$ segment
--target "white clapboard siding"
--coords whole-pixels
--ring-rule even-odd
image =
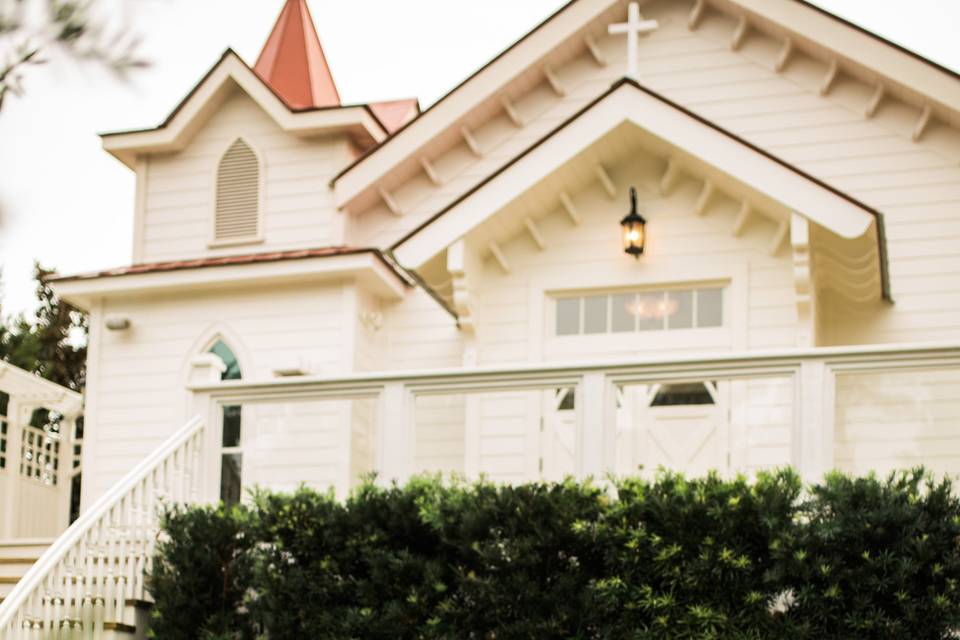
[[[344,425],[349,423],[353,403],[348,400],[329,400],[249,406],[251,420],[247,420],[245,407],[243,443],[245,449],[243,463],[244,483],[250,486],[256,485],[279,491],[295,491],[301,484],[323,490],[340,484],[341,478],[352,469],[351,461],[346,454],[354,443],[343,442],[347,435]]]
[[[344,317],[344,300],[353,294],[347,285],[312,286],[288,285],[179,294],[175,304],[169,298],[107,301],[102,314],[119,314],[131,319],[131,328],[123,332],[102,331],[90,355],[94,376],[87,383],[87,422],[97,426],[87,434],[84,468],[96,471],[85,475],[84,505],[112,485],[129,468],[131,461],[143,458],[166,438],[189,416],[187,381],[189,359],[220,331],[240,359],[244,378],[270,379],[274,370],[305,362],[317,374],[345,373],[352,369],[353,342],[343,330],[352,317]],[[307,479],[318,483],[329,474],[339,473],[346,477],[346,468],[325,468],[329,458],[322,452],[334,444],[317,441],[318,461]],[[308,418],[298,417],[288,428],[310,431]],[[317,437],[329,427],[329,417],[317,422]],[[285,451],[282,439],[277,439],[274,451]],[[274,463],[269,459],[262,467],[266,474]],[[288,484],[278,469],[277,481]],[[337,440],[337,446],[349,444]]]
[[[141,182],[144,192],[136,252],[139,261],[146,262],[225,255],[230,253],[311,248],[343,244],[344,240],[328,181],[353,158],[351,144],[346,136],[326,136],[304,140],[285,132],[247,96],[238,89],[231,94],[181,152],[146,156]],[[255,151],[259,165],[259,234],[253,233],[248,237],[262,239],[261,243],[235,246],[210,246],[215,239],[214,219],[218,197],[218,170],[225,153],[239,139]],[[246,217],[225,224],[223,231],[238,236],[251,230],[249,207],[244,210]],[[246,190],[239,199],[248,206],[253,200],[250,193],[252,183],[243,179]],[[246,165],[247,173],[252,172],[252,165]]]
[[[786,347],[796,345],[797,331],[791,260],[787,251],[771,258],[767,248],[776,226],[760,217],[738,239],[730,233],[738,204],[717,195],[706,216],[697,216],[693,211],[701,182],[686,178],[667,197],[644,195],[642,203],[650,236],[648,252],[639,262],[623,255],[619,245],[620,202],[613,204],[598,185],[576,195],[582,223],[576,227],[559,208],[536,221],[548,247],[541,251],[524,230],[500,246],[512,268],[506,275],[495,261],[487,259],[477,298],[479,357],[485,363],[592,357],[621,357],[626,353],[647,354],[666,349],[691,351]],[[549,290],[576,288],[594,289],[657,286],[658,280],[649,281],[652,264],[666,274],[660,284],[678,284],[692,278],[695,283],[718,278],[714,265],[722,268],[721,282],[733,278],[728,287],[726,303],[728,318],[724,332],[708,331],[699,335],[712,337],[707,342],[677,343],[668,332],[621,334],[610,340],[582,340],[576,337],[553,338],[549,318]],[[609,168],[619,184],[648,184],[653,178],[646,162],[636,158],[631,162]]]
[[[414,471],[418,473],[454,473],[463,474],[465,470],[466,440],[466,401],[463,395],[436,395],[434,396],[421,396],[416,399],[414,414],[415,424]]]
[[[837,468],[854,473],[864,473],[874,469],[879,472],[922,465],[935,472],[960,474],[960,432],[956,429],[960,418],[960,372],[954,369],[900,370],[883,373],[850,373],[837,376],[835,450]]]
[[[865,118],[864,111],[875,87],[841,71],[826,96],[818,93],[828,65],[797,48],[780,74],[773,70],[783,42],[752,28],[739,51],[728,48],[737,20],[714,10],[706,13],[695,31],[687,28],[688,3],[659,0],[644,6],[644,15],[659,21],[661,27],[641,40],[639,82],[884,212],[887,225],[892,296],[912,302],[882,310],[870,309],[871,323],[853,306],[833,315],[823,337],[829,343],[914,341],[921,331],[924,338],[945,340],[960,337],[956,313],[941,313],[937,298],[909,299],[912,288],[930,288],[930,275],[947,276],[948,282],[939,287],[946,296],[960,299],[960,285],[949,277],[960,273],[960,252],[950,250],[958,233],[950,225],[960,210],[960,131],[934,118],[918,141],[912,139],[921,108],[885,97],[873,118]],[[470,128],[484,152],[479,158],[452,137],[448,151],[433,154],[431,162],[443,179],[437,186],[421,175],[390,192],[405,214],[399,220],[382,206],[373,206],[354,219],[351,233],[360,242],[390,243],[431,216],[593,100],[624,74],[626,51],[621,38],[599,36],[596,43],[611,64],[598,67],[586,52],[553,69],[563,80],[566,95],[558,96],[545,81],[511,98],[525,125],[517,128],[503,112]],[[787,311],[765,311],[759,296],[750,298],[751,315],[766,316],[758,325],[751,316],[749,345],[759,347],[785,343]],[[494,357],[526,357],[526,347],[518,340]],[[750,263],[750,275],[767,279],[762,264]],[[788,285],[790,275],[782,271],[777,287]]]

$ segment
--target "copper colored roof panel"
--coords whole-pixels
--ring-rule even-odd
[[[382,260],[382,256],[378,250],[366,248],[355,248],[341,246],[310,249],[270,252],[196,259],[137,264],[96,272],[64,276],[54,276],[47,279],[51,281],[77,280],[172,271],[208,267],[239,265],[298,259],[326,257],[364,253],[372,253]]]
[[[287,0],[275,25],[253,69],[284,101],[292,109],[340,106],[340,98],[307,5],[306,0]]]
[[[401,128],[401,127],[420,113],[419,102],[416,98],[411,98],[373,103],[368,104],[375,116],[386,129],[390,135]]]

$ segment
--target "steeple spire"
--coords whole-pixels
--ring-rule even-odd
[[[254,68],[255,72],[293,109],[340,106],[340,98],[321,46],[306,0],[287,0]]]

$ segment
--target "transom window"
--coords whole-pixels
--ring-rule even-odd
[[[720,327],[723,323],[723,289],[719,287],[639,291],[633,292],[600,293],[580,296],[556,296],[555,333],[559,336],[580,335]]]

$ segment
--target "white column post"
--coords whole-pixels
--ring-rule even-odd
[[[805,482],[816,482],[822,479],[825,473],[832,469],[834,464],[834,434],[835,412],[834,391],[835,375],[823,361],[805,361],[801,363],[797,379],[797,406],[792,444],[792,461]]]
[[[7,440],[6,463],[7,479],[6,490],[0,502],[0,539],[11,539],[17,537],[18,532],[16,528],[19,520],[17,499],[20,493],[21,476],[20,472],[22,431],[21,415],[21,407],[15,394],[10,393],[7,410]]]
[[[59,467],[57,471],[58,491],[58,532],[64,530],[69,526],[70,508],[70,501],[72,490],[73,464],[73,452],[77,415],[64,415],[61,425],[61,435],[59,455]]]
[[[395,480],[401,483],[406,482],[411,475],[414,450],[413,397],[403,383],[392,382],[384,385],[379,404],[376,461],[377,480],[384,485],[388,485]]]
[[[615,398],[612,385],[603,373],[589,373],[583,375],[577,389],[576,401],[578,422],[577,429],[577,446],[579,462],[579,474],[582,479],[591,476],[601,481],[607,474],[615,471],[616,453],[616,421]]]
[[[202,461],[200,467],[204,472],[200,484],[200,501],[214,503],[219,500],[219,492],[221,465],[220,452],[222,441],[222,423],[210,394],[201,392],[193,392],[189,404],[189,419],[199,415],[204,422]],[[193,357],[190,362],[189,386],[203,386],[220,382],[222,374],[227,368],[221,358],[213,353],[203,353]]]

